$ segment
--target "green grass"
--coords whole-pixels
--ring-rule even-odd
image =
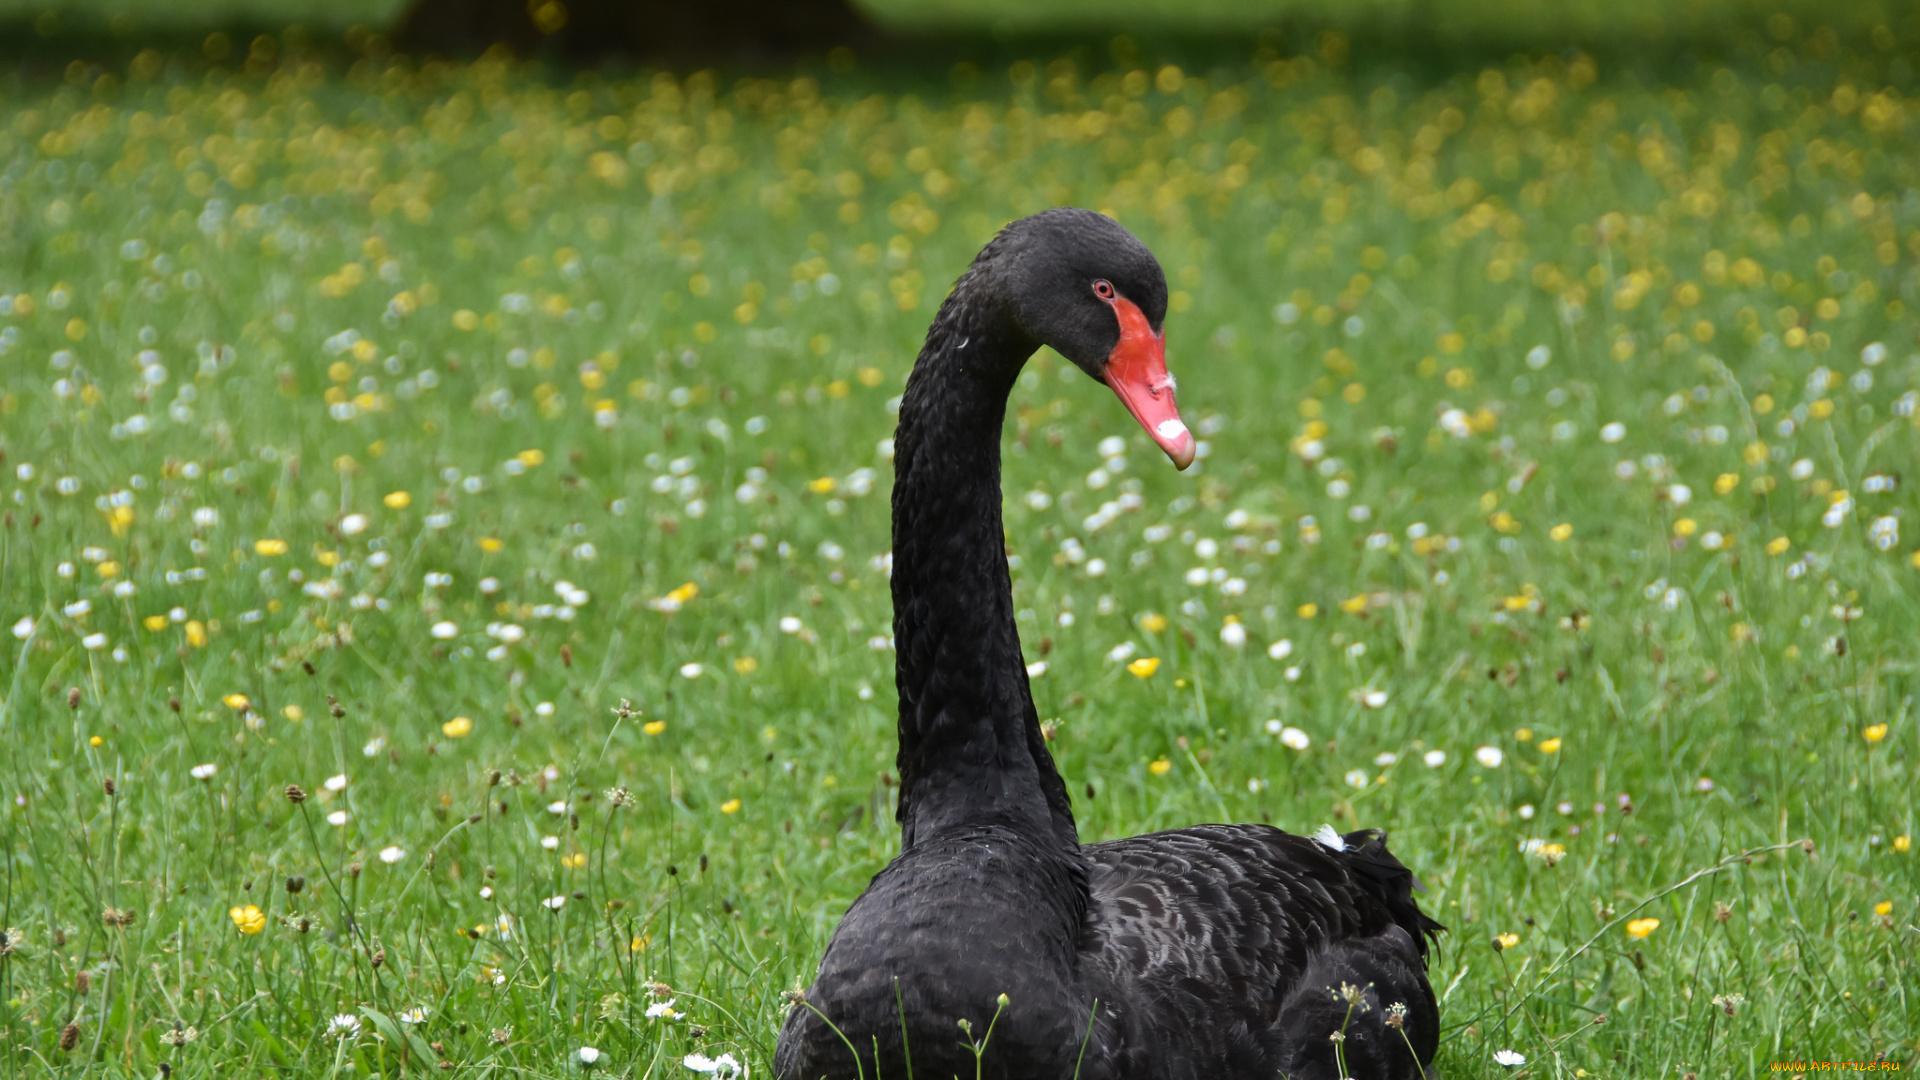
[[[1005,219],[1064,202],[1109,209],[1157,251],[1176,290],[1167,351],[1211,455],[1189,475],[1166,467],[1111,396],[1043,352],[1014,394],[1005,479],[1020,625],[1087,840],[1220,819],[1386,827],[1450,932],[1433,964],[1449,1076],[1499,1075],[1494,1050],[1518,1050],[1534,1077],[1750,1076],[1778,1060],[1915,1060],[1916,559],[1916,95],[1913,48],[1887,29],[1856,39],[1779,19],[1697,66],[1633,67],[1556,54],[1455,71],[1316,45],[1309,57],[1248,48],[1178,71],[1138,46],[944,70],[827,68],[797,79],[551,73],[240,48],[221,68],[182,54],[0,87],[0,465],[0,623],[18,627],[0,664],[0,830],[6,849],[0,1008],[8,1074],[242,1076],[460,1068],[577,1075],[583,1045],[609,1074],[683,1076],[685,1055],[731,1053],[766,1076],[785,991],[806,982],[836,917],[895,849],[887,589],[887,411],[945,286]],[[1161,666],[1143,679],[1109,656],[1126,642]],[[647,1021],[657,982],[684,1018]],[[1102,469],[1105,438],[1120,438],[1125,469]],[[357,1038],[329,1038],[335,1015],[360,1018]]]

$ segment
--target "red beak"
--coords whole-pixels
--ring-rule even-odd
[[[1163,333],[1155,332],[1143,312],[1127,298],[1116,296],[1110,301],[1120,325],[1120,340],[1108,359],[1105,371],[1106,381],[1137,420],[1180,470],[1185,470],[1194,460],[1197,444],[1179,415],[1174,396],[1174,382],[1165,365]]]

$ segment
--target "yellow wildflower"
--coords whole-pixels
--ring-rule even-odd
[[[723,814],[731,815],[735,813],[740,809],[742,804],[741,800],[737,798],[733,798],[728,800],[721,805],[720,809]]]
[[[1628,921],[1627,932],[1630,938],[1637,940],[1644,940],[1656,930],[1662,923],[1658,918],[1642,918]]]
[[[1881,741],[1886,737],[1888,730],[1888,724],[1884,722],[1867,726],[1863,731],[1863,737],[1870,743],[1876,743]]]
[[[1168,622],[1165,616],[1152,612],[1146,612],[1139,617],[1139,626],[1143,631],[1151,633],[1161,633],[1167,628]]]
[[[470,734],[473,728],[473,721],[465,716],[457,716],[443,723],[442,730],[444,735],[449,738],[462,738]]]
[[[1155,759],[1148,767],[1150,773],[1155,776],[1165,776],[1171,769],[1171,762],[1165,758]]]
[[[1506,932],[1495,935],[1494,942],[1499,950],[1511,949],[1519,944],[1520,938],[1518,934],[1510,932]]]
[[[248,905],[232,907],[229,912],[230,919],[241,933],[249,936],[259,934],[266,928],[267,918],[258,906]]]
[[[261,556],[276,557],[285,554],[289,549],[289,545],[285,540],[268,538],[255,541],[254,550]]]
[[[1319,613],[1318,604],[1309,601],[1298,606],[1296,613],[1301,619],[1312,619]]]
[[[1550,538],[1556,542],[1562,542],[1570,538],[1574,531],[1572,524],[1563,522],[1553,527],[1549,532]]]
[[[243,711],[249,708],[251,704],[249,697],[245,694],[236,692],[225,695],[222,702],[235,711]]]
[[[1783,554],[1791,548],[1791,540],[1785,536],[1779,536],[1768,542],[1764,549],[1769,556],[1777,556]]]
[[[387,494],[382,500],[385,506],[390,509],[399,510],[408,507],[411,502],[411,494],[403,490],[397,490]]]
[[[664,720],[654,720],[643,723],[643,732],[649,736],[657,736],[663,733],[666,729],[667,725]]]
[[[1542,753],[1549,754],[1557,753],[1561,747],[1562,741],[1560,737],[1553,737],[1543,740],[1539,745],[1539,749]]]
[[[1128,672],[1142,679],[1149,678],[1157,672],[1161,662],[1158,657],[1143,657],[1131,661],[1127,666]]]

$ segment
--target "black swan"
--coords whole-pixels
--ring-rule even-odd
[[[1180,469],[1191,463],[1196,443],[1178,416],[1160,330],[1169,298],[1162,271],[1147,247],[1109,218],[1089,211],[1058,208],[1010,224],[980,253],[940,308],[905,389],[895,442],[893,560],[902,852],[872,880],[836,928],[812,986],[794,996],[774,1058],[778,1080],[946,1080],[979,1076],[1017,1080],[1428,1078],[1438,1039],[1438,1007],[1425,974],[1426,937],[1441,930],[1413,901],[1414,878],[1373,831],[1300,837],[1263,825],[1206,825],[1096,844],[1080,844],[1065,786],[1042,739],[1017,634],[1001,517],[1000,441],[1008,393],[1029,355],[1046,343],[1114,391]]]

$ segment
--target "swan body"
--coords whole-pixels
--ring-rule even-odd
[[[1162,270],[1143,244],[1107,217],[1082,210],[1053,210],[1011,224],[980,253],[938,312],[904,394],[895,446],[893,591],[899,703],[902,850],[851,906],[831,938],[816,979],[788,1014],[775,1055],[778,1080],[987,1077],[1009,1080],[1215,1080],[1361,1077],[1426,1080],[1438,1038],[1438,1010],[1425,974],[1426,939],[1440,929],[1413,901],[1414,878],[1372,831],[1302,837],[1263,825],[1205,825],[1083,846],[1066,792],[1040,731],[1014,623],[1000,508],[1000,436],[1007,397],[1025,359],[1046,343],[1113,390],[1180,468],[1193,458],[1193,439],[1179,419],[1160,341],[1167,296]]]

